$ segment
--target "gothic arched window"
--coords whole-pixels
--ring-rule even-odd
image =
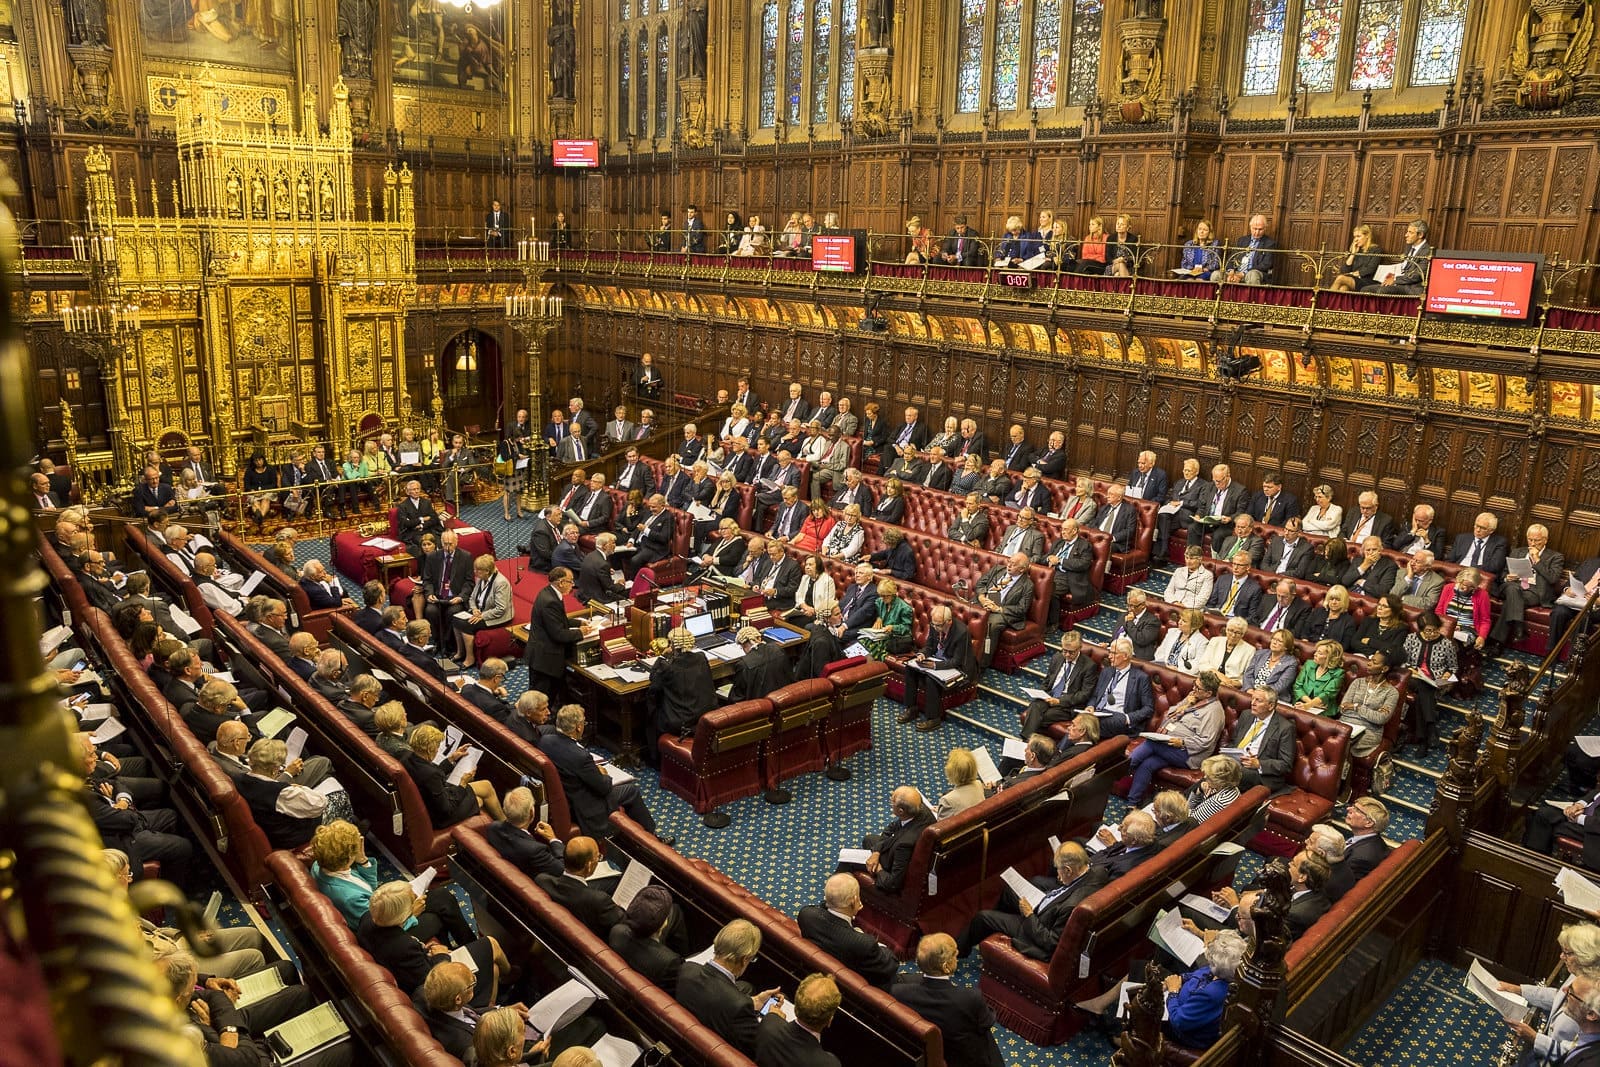
[[[979,112],[986,98],[994,111],[1015,111],[1025,107],[1045,109],[1060,105],[1081,106],[1094,98],[1098,84],[1104,0],[957,0],[957,24],[954,44],[956,65],[955,110],[959,113]],[[1067,74],[1062,77],[1064,56]]]
[[[672,66],[670,0],[619,0],[620,31],[617,41],[617,137],[664,138],[669,134],[675,111],[675,81]]]
[[[658,27],[656,35],[655,104],[655,137],[662,138],[667,135],[669,106],[670,60],[671,52],[669,31],[664,23]]]
[[[790,127],[850,121],[853,116],[856,72],[856,27],[859,0],[782,0],[768,0],[761,8],[757,47],[757,125],[762,128],[774,128],[780,115]]]
[[[1293,0],[1248,0],[1245,48],[1239,91],[1242,96],[1278,96],[1301,91],[1316,93],[1394,89],[1400,85],[1415,86],[1441,85],[1454,81],[1459,68],[1468,0]],[[1292,53],[1286,54],[1286,41],[1298,42]]]

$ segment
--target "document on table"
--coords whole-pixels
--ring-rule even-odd
[[[586,983],[572,979],[536,1003],[529,1009],[527,1023],[544,1035],[555,1033],[581,1016],[597,999],[594,992]]]
[[[1520,994],[1504,991],[1498,988],[1498,981],[1476,958],[1471,964],[1464,981],[1468,991],[1498,1011],[1507,1022],[1517,1023],[1522,1022],[1529,1009],[1528,1003]]]
[[[1192,967],[1205,949],[1204,939],[1183,928],[1181,911],[1175,909],[1159,911],[1149,933],[1150,939],[1178,958],[1187,966]]]
[[[275,708],[256,719],[255,727],[262,737],[271,738],[281,732],[296,719],[295,713],[284,708]]]
[[[415,896],[421,897],[426,895],[437,873],[437,868],[429,867],[421,874],[410,881],[411,890]]]
[[[332,1003],[324,1003],[268,1031],[263,1035],[270,1047],[289,1049],[287,1054],[278,1054],[275,1061],[281,1067],[287,1067],[304,1059],[317,1050],[349,1037],[349,1028]]]
[[[1563,867],[1554,880],[1555,886],[1561,891],[1564,903],[1579,910],[1586,911],[1600,910],[1600,886],[1568,867]]]
[[[979,781],[986,784],[998,783],[1002,777],[985,746],[981,746],[971,751],[977,765]]]
[[[286,740],[286,764],[291,764],[301,757],[308,738],[307,732],[303,728],[295,727],[290,732]]]
[[[460,785],[467,776],[475,771],[482,757],[483,753],[481,749],[471,745],[463,757],[457,761],[447,780],[449,784]]]
[[[838,864],[843,865],[848,864],[864,866],[869,860],[872,854],[871,850],[863,848],[841,848],[838,855]]]
[[[398,548],[403,547],[403,543],[381,535],[367,539],[361,543],[363,546],[377,548],[386,551],[391,551]]]
[[[1183,895],[1180,899],[1180,903],[1218,923],[1225,923],[1232,910],[1206,897],[1191,893]]]
[[[1045,896],[1044,892],[1030,882],[1013,867],[1008,867],[1001,875],[1002,882],[1010,888],[1022,900],[1026,900],[1032,909],[1036,910]]]
[[[612,896],[613,901],[619,908],[626,909],[640,890],[650,883],[653,876],[648,867],[636,860],[630,860]]]

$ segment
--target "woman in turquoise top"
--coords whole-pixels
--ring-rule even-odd
[[[356,930],[367,913],[371,895],[381,882],[376,862],[366,856],[363,837],[357,827],[347,821],[335,820],[317,828],[310,845],[314,861],[311,869],[312,877],[321,890],[338,909],[352,931]],[[446,887],[429,889],[418,901],[418,908],[402,927],[424,942],[446,935],[457,945],[469,944],[477,938],[455,897]]]
[[[1321,714],[1336,714],[1340,689],[1344,679],[1342,647],[1335,641],[1325,640],[1318,643],[1314,655],[1303,664],[1295,680],[1292,690],[1296,707]]]
[[[371,477],[373,472],[367,461],[359,450],[352,449],[348,454],[347,459],[342,465],[342,472],[344,479],[353,481],[366,479]]]
[[[883,659],[887,654],[904,652],[911,647],[911,632],[913,620],[913,612],[908,602],[898,596],[897,584],[892,578],[884,578],[878,585],[878,604],[876,620],[871,628],[887,632],[875,637],[864,634],[859,638],[874,659]]]

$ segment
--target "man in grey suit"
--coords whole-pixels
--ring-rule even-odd
[[[1187,545],[1201,545],[1204,533],[1231,524],[1234,516],[1246,510],[1247,489],[1241,484],[1232,480],[1229,465],[1220,463],[1213,466],[1211,485],[1202,494],[1199,507],[1184,524],[1187,531]]]
[[[1413,554],[1405,570],[1398,573],[1391,592],[1400,596],[1405,605],[1431,611],[1436,606],[1444,584],[1443,577],[1433,570],[1435,559],[1434,552],[1424,549]]]
[[[510,625],[514,614],[513,593],[510,581],[498,571],[493,556],[485,552],[473,561],[473,581],[470,594],[462,606],[467,615],[465,619],[459,618],[460,611],[453,614],[451,620],[457,641],[458,659],[466,668],[474,664],[475,635],[481,631]]]
[[[1009,556],[1020,552],[1026,556],[1030,562],[1038,562],[1043,560],[1046,548],[1046,543],[1043,533],[1037,527],[1037,512],[1031,507],[1024,507],[1018,513],[1017,521],[1002,537],[995,551],[1002,555]]]
[[[1509,553],[1506,574],[1502,582],[1503,609],[1489,636],[1504,645],[1520,639],[1527,633],[1524,621],[1526,609],[1531,606],[1549,606],[1566,591],[1566,569],[1563,554],[1548,547],[1549,533],[1545,526],[1535,523],[1528,526],[1525,531],[1526,545]],[[1526,560],[1531,570],[1530,576],[1520,580],[1512,575],[1509,560]]]
[[[1252,567],[1259,566],[1264,556],[1265,545],[1261,537],[1253,532],[1253,518],[1246,512],[1240,512],[1234,519],[1232,530],[1226,534],[1217,533],[1213,538],[1213,558],[1224,559],[1231,559],[1235,553],[1242,551],[1249,553]]]
[[[893,818],[879,833],[862,837],[861,847],[871,851],[865,866],[867,873],[873,877],[876,888],[887,893],[898,893],[901,889],[918,840],[923,830],[934,822],[934,814],[923,805],[919,791],[913,786],[903,786],[894,790],[891,799]]]
[[[1273,689],[1257,688],[1250,691],[1250,716],[1241,716],[1237,723],[1230,747],[1241,751],[1237,757],[1244,769],[1239,788],[1246,790],[1265,784],[1275,795],[1289,790],[1296,757],[1296,730],[1292,719],[1277,714],[1277,697]]]
[[[1424,291],[1428,266],[1433,250],[1427,241],[1428,225],[1425,220],[1415,219],[1408,225],[1405,235],[1405,251],[1399,265],[1399,269],[1389,281],[1383,282],[1374,281],[1362,286],[1360,292],[1396,295],[1419,295]]]
[[[1002,630],[1020,627],[1027,621],[1034,595],[1033,582],[1029,573],[1030,557],[1025,551],[1016,551],[1009,556],[1004,564],[996,564],[978,582],[975,589],[978,604],[989,612],[985,633],[984,646],[979,656],[979,668],[987,669]]]

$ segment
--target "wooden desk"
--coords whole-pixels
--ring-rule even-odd
[[[376,557],[378,578],[386,591],[400,578],[412,576],[412,568],[416,561],[412,555],[406,552],[400,551]]]

